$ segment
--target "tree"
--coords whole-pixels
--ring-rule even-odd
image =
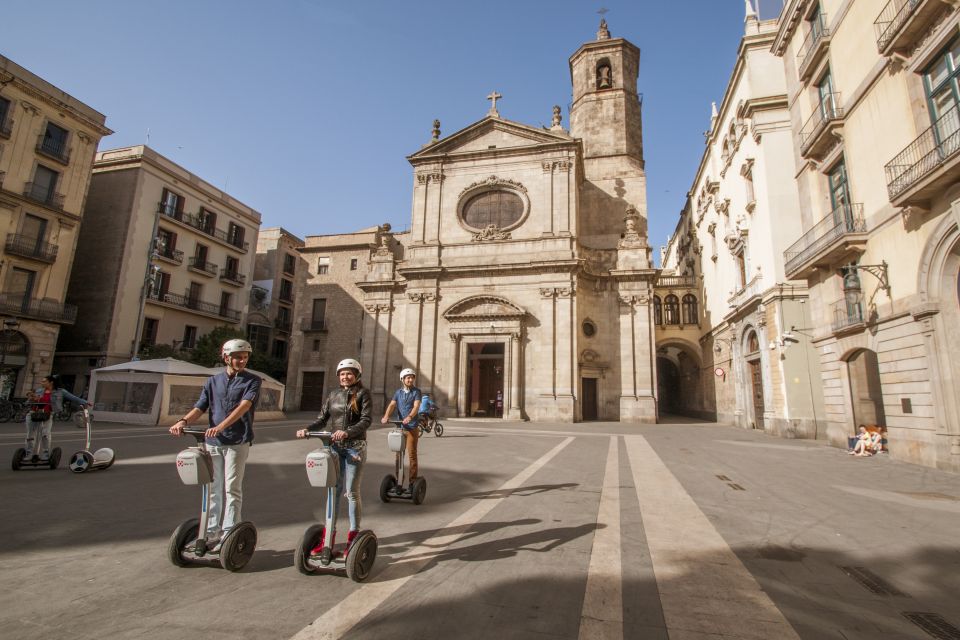
[[[143,345],[138,354],[141,360],[147,360],[167,358],[172,358],[180,360],[188,360],[187,354],[181,351],[176,350],[172,345],[164,344],[156,344],[152,345]]]
[[[223,365],[221,350],[222,344],[231,339],[247,339],[243,332],[223,324],[197,339],[196,344],[193,349],[189,361],[205,367],[217,367]]]

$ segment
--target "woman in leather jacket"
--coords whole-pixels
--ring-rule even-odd
[[[350,525],[347,540],[348,547],[359,530],[361,517],[361,505],[360,488],[363,466],[366,459],[366,432],[371,423],[372,409],[371,393],[359,382],[362,372],[360,363],[353,359],[344,359],[338,364],[337,371],[340,387],[329,393],[316,420],[306,428],[297,432],[297,438],[305,438],[308,431],[325,429],[333,432],[331,450],[339,456],[340,470],[337,495],[345,495],[348,501],[348,510]],[[333,522],[336,522],[339,505],[339,499],[333,504]],[[323,546],[323,535],[319,544]]]

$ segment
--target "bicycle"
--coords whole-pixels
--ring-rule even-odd
[[[421,414],[418,425],[419,431],[421,436],[427,433],[433,432],[436,437],[440,437],[443,435],[444,427],[437,418],[435,408],[431,407],[427,414]]]

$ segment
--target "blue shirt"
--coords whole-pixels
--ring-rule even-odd
[[[236,409],[242,400],[249,400],[253,406],[233,424],[213,438],[206,438],[207,444],[217,446],[252,443],[254,438],[253,426],[255,410],[261,385],[261,378],[246,371],[239,371],[233,378],[229,378],[225,370],[211,377],[205,382],[199,399],[193,408],[208,412],[209,425],[214,428]]]
[[[423,394],[421,400],[421,404],[417,413],[424,414],[428,413],[432,405],[432,402],[428,394]]]
[[[414,403],[420,399],[422,394],[420,390],[416,387],[412,387],[408,392],[405,388],[398,389],[394,395],[393,400],[397,405],[398,419],[402,420],[411,414]]]

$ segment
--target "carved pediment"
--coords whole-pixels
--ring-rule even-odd
[[[527,315],[524,309],[501,297],[489,295],[480,295],[471,297],[457,302],[443,313],[444,318],[451,321],[491,320],[496,319],[518,319]]]
[[[508,148],[526,147],[544,144],[555,144],[560,141],[573,143],[573,139],[564,132],[541,129],[500,118],[487,117],[433,144],[410,156],[410,160],[437,154],[446,154]]]

